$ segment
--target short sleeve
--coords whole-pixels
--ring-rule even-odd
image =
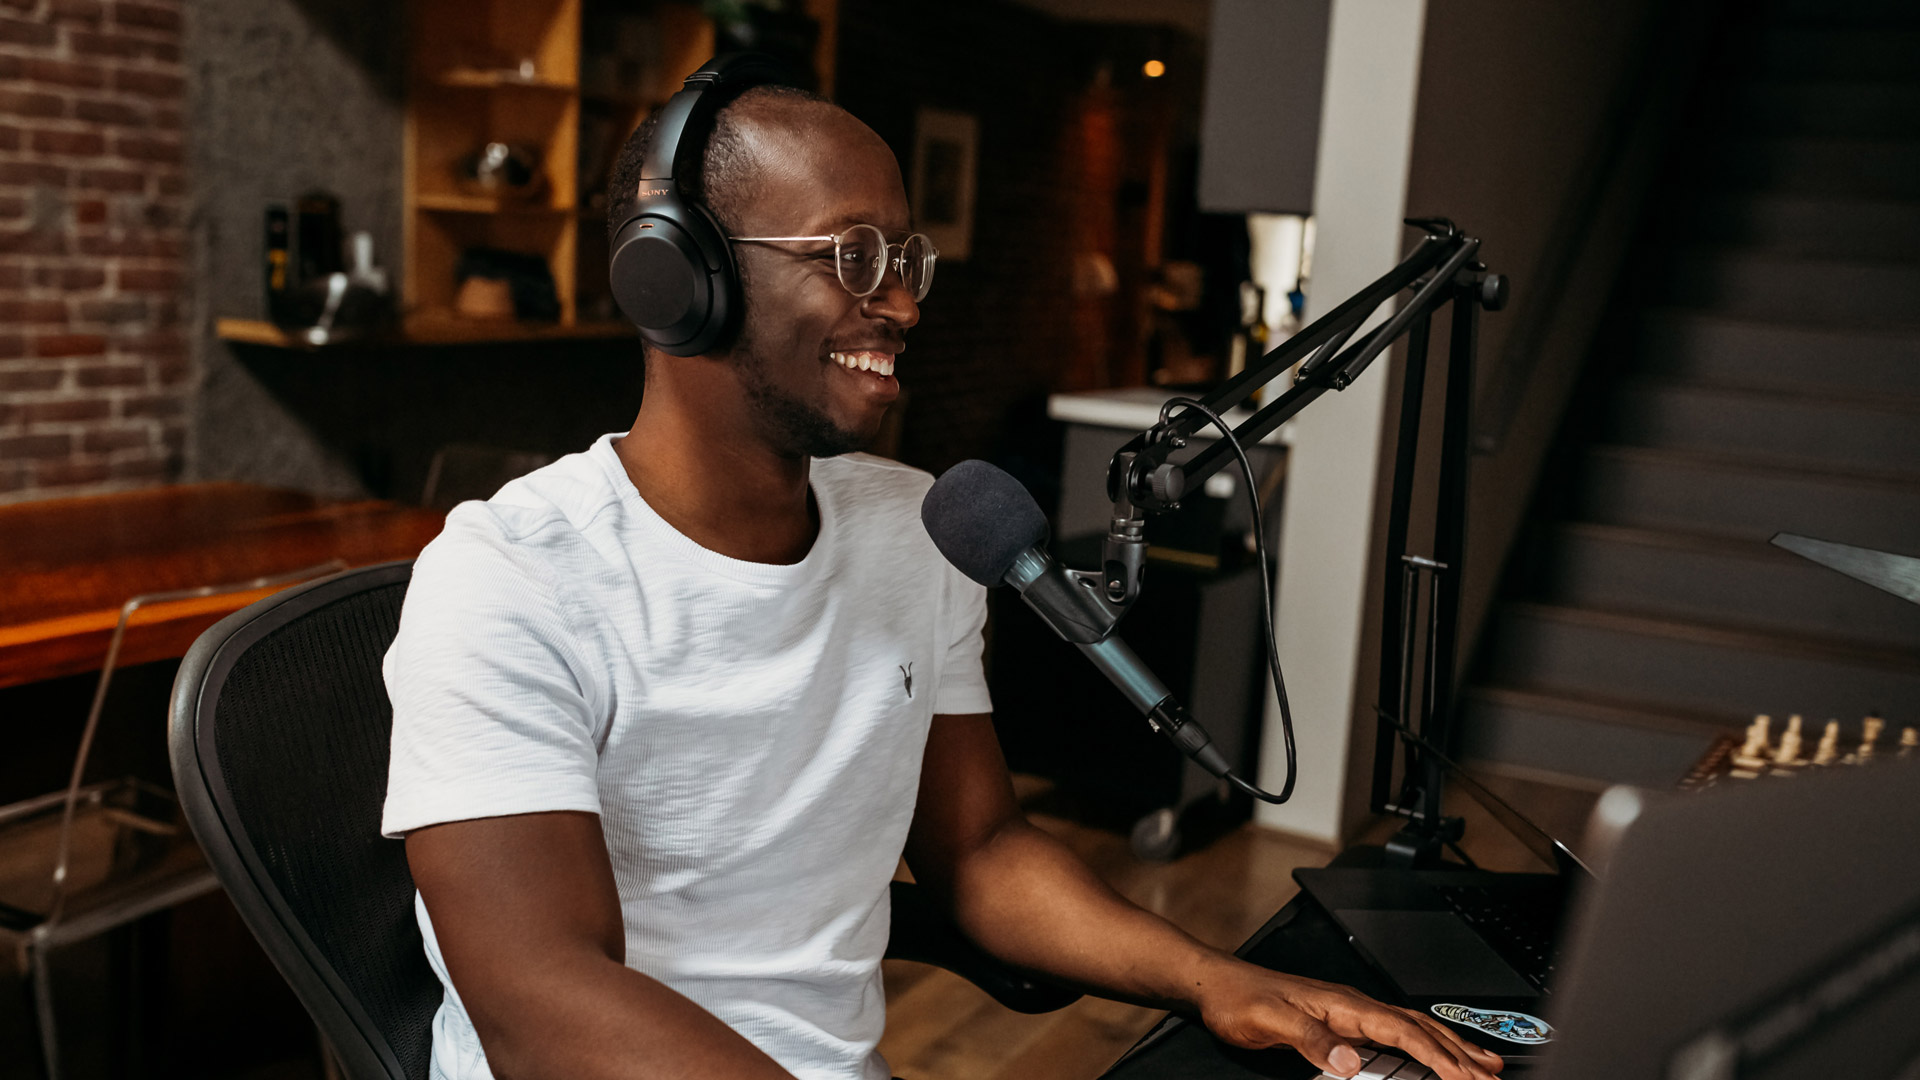
[[[472,503],[450,514],[448,528],[419,557],[405,598],[397,637],[386,654],[383,673],[394,711],[389,781],[381,831],[390,837],[442,822],[556,810],[599,812],[597,770],[600,727],[592,701],[601,697],[585,680],[581,644],[550,581],[502,533],[485,508]]]
[[[946,655],[934,704],[935,714],[975,714],[991,712],[992,706],[983,668],[983,631],[987,610],[987,593],[985,588],[971,581],[950,567],[945,567],[948,601],[944,606],[949,618],[946,628]]]

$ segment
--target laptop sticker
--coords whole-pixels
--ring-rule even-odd
[[[1479,1009],[1457,1004],[1442,1004],[1431,1005],[1431,1011],[1443,1019],[1512,1042],[1525,1045],[1537,1045],[1551,1042],[1554,1030],[1547,1022],[1538,1017],[1514,1011]]]

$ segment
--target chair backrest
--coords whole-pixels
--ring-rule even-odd
[[[351,571],[278,593],[228,617],[202,635],[184,660],[174,687],[169,735],[172,770],[186,818],[242,917],[313,1017],[352,1080],[425,1080],[429,1066],[432,1018],[442,999],[442,987],[425,959],[403,843],[380,837],[380,821],[386,786],[392,713],[382,676],[382,658],[395,635],[412,562],[398,562]]]

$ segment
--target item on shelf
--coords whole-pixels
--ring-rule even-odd
[[[323,190],[312,190],[297,199],[296,250],[299,283],[308,282],[344,270],[339,198]]]
[[[292,318],[285,325],[301,343],[316,347],[362,338],[388,324],[393,311],[388,296],[354,280],[353,276],[342,270],[304,282],[293,291],[290,304]]]
[[[268,313],[271,320],[305,345],[318,346],[358,338],[389,323],[393,310],[384,272],[373,266],[372,236],[362,231],[354,235],[354,266],[349,273],[344,260],[339,199],[329,193],[315,189],[296,201],[297,215],[290,226],[285,206],[270,203],[265,216]],[[289,259],[287,248],[289,232],[296,243]]]
[[[455,310],[463,316],[486,318],[502,317],[494,311],[510,307],[505,313],[522,320],[552,321],[560,316],[560,305],[552,271],[545,259],[536,255],[493,248],[478,247],[465,250],[454,273],[457,286]],[[498,285],[471,285],[475,281],[505,283],[511,302],[505,305],[498,303]]]
[[[375,264],[372,233],[357,230],[351,237],[351,264],[348,274],[352,284],[362,286],[382,296],[388,295],[390,291],[387,272]]]
[[[511,284],[504,279],[475,276],[461,282],[454,299],[454,311],[462,318],[473,320],[510,320],[515,316]]]
[[[277,323],[282,322],[287,316],[288,297],[293,283],[291,279],[291,220],[288,207],[283,203],[274,202],[267,205],[264,216],[264,276],[266,308],[269,319]]]
[[[521,199],[530,199],[542,193],[546,186],[538,151],[523,145],[492,141],[462,158],[458,170],[461,186],[468,194]]]

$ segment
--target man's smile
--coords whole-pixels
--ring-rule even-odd
[[[830,351],[829,358],[835,363],[852,371],[868,371],[881,376],[889,376],[893,375],[894,353],[876,350]]]

